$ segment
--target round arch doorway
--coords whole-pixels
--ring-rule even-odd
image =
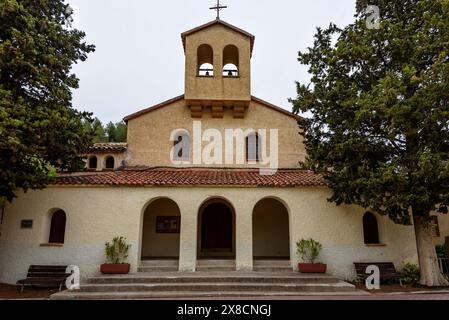
[[[274,198],[266,198],[259,201],[255,206],[253,210],[253,255],[255,260],[269,260],[273,259],[278,260],[290,260],[290,239],[289,214],[287,209],[282,202]]]
[[[149,203],[144,212],[142,229],[141,258],[143,260],[172,259],[179,259],[180,241],[180,223],[181,217],[180,210],[176,202],[168,198],[159,198]]]
[[[226,201],[222,199],[211,199],[202,205],[199,211],[198,222],[198,258],[235,258],[235,215],[233,207]]]

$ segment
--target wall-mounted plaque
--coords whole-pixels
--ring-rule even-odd
[[[158,216],[156,219],[156,233],[180,233],[180,217],[178,216]]]
[[[21,220],[21,229],[32,229],[33,227],[33,220]]]

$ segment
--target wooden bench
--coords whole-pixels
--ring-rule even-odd
[[[67,278],[71,274],[66,273],[67,266],[45,266],[33,265],[29,267],[26,279],[20,280],[16,283],[21,285],[21,292],[23,292],[25,286],[47,288],[59,288],[59,291],[61,291],[62,287],[65,283]]]
[[[380,273],[380,281],[383,282],[389,280],[399,280],[401,286],[402,286],[401,275],[397,272],[395,267],[392,262],[373,262],[371,263],[354,263],[357,275],[358,278],[364,280],[371,275],[366,273],[367,266],[375,265],[379,267]]]

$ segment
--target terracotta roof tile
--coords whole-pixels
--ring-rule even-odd
[[[189,169],[160,168],[156,169],[134,170],[128,170],[109,172],[103,172],[88,174],[62,175],[57,178],[52,185],[61,186],[241,186],[264,187],[286,187],[309,186],[325,186],[326,184],[323,177],[310,171],[298,170],[279,170],[275,175],[261,175],[257,169]]]
[[[127,143],[95,143],[90,149],[91,152],[109,152],[113,151],[122,152],[127,150]]]

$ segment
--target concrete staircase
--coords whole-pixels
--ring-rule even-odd
[[[164,259],[162,260],[143,260],[138,268],[138,272],[174,272],[178,271],[179,265],[179,260],[175,259]]]
[[[235,260],[231,259],[198,259],[197,262],[196,271],[199,272],[210,272],[231,271],[236,271],[236,264]]]
[[[291,260],[254,260],[253,265],[253,269],[254,271],[263,272],[292,272]]]
[[[291,272],[265,272],[206,271],[193,273],[165,272],[139,273],[126,275],[91,277],[79,290],[70,292],[66,291],[52,295],[51,299],[57,300],[76,299],[84,300],[99,299],[179,299],[216,297],[214,298],[263,297],[280,297],[310,295],[349,295],[362,294],[354,286],[329,275],[308,275]]]

